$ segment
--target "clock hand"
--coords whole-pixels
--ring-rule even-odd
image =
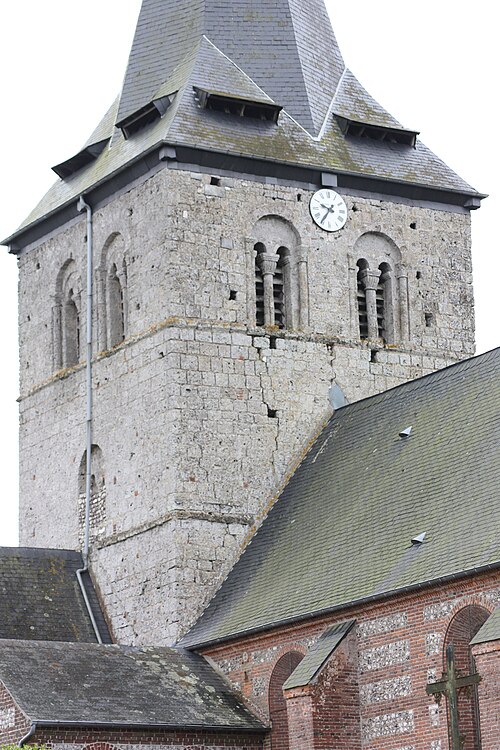
[[[327,209],[327,211],[322,220],[321,219],[321,223],[325,223],[324,222],[327,218],[329,215],[331,210],[329,209]]]

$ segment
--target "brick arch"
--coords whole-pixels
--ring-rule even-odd
[[[297,651],[290,651],[281,656],[275,665],[271,675],[269,686],[269,712],[272,726],[271,737],[271,750],[289,750],[289,735],[286,702],[283,693],[283,685],[305,656]]]
[[[443,669],[446,669],[446,650],[449,644],[453,644],[455,656],[455,666],[463,675],[475,672],[476,668],[469,644],[472,639],[490,616],[489,610],[482,606],[474,603],[469,603],[457,610],[449,623],[446,633],[443,646]],[[458,701],[460,721],[460,733],[463,739],[463,750],[480,750],[481,745],[480,738],[479,711],[477,689],[473,688],[459,693]]]

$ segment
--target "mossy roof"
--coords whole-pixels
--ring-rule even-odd
[[[185,646],[200,646],[312,616],[449,577],[500,563],[500,348],[340,409],[333,415],[200,619],[180,643]],[[411,541],[424,532],[426,537],[422,545]],[[411,437],[400,437],[399,433],[411,426]]]
[[[115,725],[125,729],[133,727],[226,729],[238,731],[264,730],[264,726],[243,704],[223,677],[200,656],[180,649],[164,648],[139,649],[107,645],[63,643],[39,643],[7,640],[0,643],[0,679],[23,712],[32,722],[59,725]]]
[[[335,116],[387,128],[403,127],[368,94],[344,63],[322,0],[237,0],[143,0],[122,92],[84,146],[109,138],[109,144],[95,161],[64,180],[57,181],[10,239],[75,201],[81,195],[106,182],[163,143],[336,173],[342,173],[475,196],[479,194],[418,140],[415,146],[343,135]],[[283,108],[277,124],[202,109],[198,106],[193,86],[257,101],[271,101]],[[162,118],[126,139],[116,124],[159,98],[176,93],[173,102]]]
[[[96,642],[96,638],[75,572],[83,567],[82,555],[78,552],[62,550],[19,548],[0,548],[0,639],[14,639],[44,641]],[[88,573],[83,578],[92,609],[104,642],[110,642],[110,636]]]

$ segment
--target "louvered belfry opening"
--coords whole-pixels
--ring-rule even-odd
[[[379,269],[380,275],[376,295],[377,316],[378,336],[383,339],[384,343],[388,343],[391,336],[391,326],[388,317],[390,316],[389,307],[391,276],[391,268],[389,264],[384,262],[380,264]]]
[[[63,323],[64,333],[63,366],[68,367],[78,364],[80,357],[80,320],[79,313],[74,296],[73,289],[71,289],[66,300],[63,313],[64,317]]]
[[[363,260],[359,260],[357,264],[358,268],[357,281],[357,296],[358,314],[360,339],[368,339],[369,332],[368,325],[368,316],[365,283],[363,277],[364,272],[368,266],[367,261]]]
[[[379,281],[376,292],[377,325],[379,339],[380,338],[385,340],[385,285],[384,281],[380,280]]]
[[[255,283],[256,305],[256,325],[260,327],[265,326],[264,297],[264,285],[262,272],[260,266],[260,262],[259,258],[261,254],[265,253],[265,247],[262,243],[258,243],[254,246],[255,254]]]
[[[114,263],[110,270],[108,279],[109,331],[109,347],[111,348],[121,343],[125,338],[125,321],[124,298],[123,288],[119,279],[117,269]]]
[[[275,324],[278,328],[282,329],[286,327],[285,303],[285,266],[288,262],[288,249],[283,247],[278,250],[279,258],[273,280],[273,291],[275,318]]]

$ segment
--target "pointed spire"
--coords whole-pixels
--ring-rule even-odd
[[[323,0],[262,0],[258,2],[246,0],[143,0],[122,94],[118,116],[120,121],[151,101],[158,90],[204,35],[309,132],[316,135],[321,128],[344,68],[343,62]]]

